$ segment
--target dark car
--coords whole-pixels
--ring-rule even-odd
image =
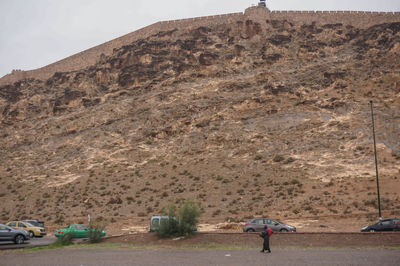
[[[296,228],[292,226],[270,219],[266,218],[256,218],[248,221],[243,228],[244,233],[245,232],[259,232],[264,231],[264,228],[266,224],[270,229],[271,229],[278,232],[296,232]]]
[[[3,224],[0,224],[0,241],[14,241],[14,243],[19,244],[23,244],[25,240],[29,240],[29,232],[19,229],[15,229],[11,227],[7,226]]]
[[[361,232],[373,232],[392,231],[400,231],[400,219],[394,218],[391,219],[386,219],[382,220],[375,224],[363,227],[361,230]]]
[[[45,228],[45,225],[43,221],[35,220],[23,220],[23,222],[27,222],[37,227],[40,227]]]

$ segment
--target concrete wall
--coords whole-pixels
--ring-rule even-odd
[[[38,69],[27,71],[14,71],[0,79],[0,85],[9,84],[25,78],[33,78],[42,80],[46,80],[56,72],[65,72],[77,70],[85,68],[94,64],[99,60],[102,54],[107,56],[112,54],[113,50],[129,44],[139,39],[146,38],[161,31],[176,29],[182,29],[192,27],[208,26],[222,24],[229,24],[249,19],[262,22],[268,19],[279,20],[287,20],[297,24],[311,23],[314,22],[321,24],[330,24],[339,23],[351,25],[361,28],[366,28],[376,24],[391,22],[400,22],[400,12],[391,13],[377,12],[366,12],[338,11],[332,12],[326,11],[322,12],[306,11],[270,11],[266,8],[260,7],[253,7],[246,9],[245,13],[236,13],[177,20],[158,22],[118,38],[86,50],[49,65],[43,67]]]

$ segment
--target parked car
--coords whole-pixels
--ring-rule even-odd
[[[400,231],[400,219],[394,218],[391,219],[386,219],[382,220],[375,224],[363,227],[361,230],[361,232],[372,232],[379,231],[377,232],[384,231]]]
[[[7,225],[16,229],[22,229],[28,231],[30,238],[37,237],[42,237],[46,235],[46,231],[45,228],[35,226],[27,222],[19,221],[12,221],[8,223],[7,224]]]
[[[168,221],[169,217],[170,216],[152,216],[150,220],[150,225],[149,232],[157,232],[155,231],[159,230],[161,223],[166,222]],[[175,217],[172,218],[176,221],[178,221],[179,220]]]
[[[23,230],[19,229],[15,229],[9,226],[2,224],[0,224],[0,241],[14,241],[14,243],[19,244],[23,244],[24,242],[25,241],[30,239],[28,231]]]
[[[21,221],[26,222],[31,224],[37,227],[40,227],[45,228],[45,223],[43,221],[35,220],[23,220]]]
[[[169,218],[169,216],[152,216],[150,220],[150,225],[149,232],[156,232],[158,229],[159,231],[160,226],[163,222],[167,222]],[[178,224],[179,222],[178,218],[174,217],[172,217]],[[197,228],[195,227],[194,226],[193,231],[197,231]]]
[[[55,235],[56,237],[60,237],[65,235],[68,234],[72,234],[72,237],[75,238],[88,238],[90,230],[94,230],[95,229],[91,229],[85,225],[81,224],[71,224],[66,227],[61,229],[57,229]],[[105,231],[101,231],[101,235],[103,238],[106,234],[106,232]]]
[[[259,232],[264,231],[264,226],[266,225],[271,229],[278,232],[296,232],[296,228],[292,226],[267,218],[257,218],[249,220],[243,227],[243,232]]]

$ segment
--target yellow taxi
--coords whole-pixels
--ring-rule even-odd
[[[8,223],[7,224],[7,225],[16,229],[22,229],[28,232],[30,237],[30,238],[37,237],[42,237],[46,235],[46,233],[45,228],[35,226],[27,222],[17,221],[12,221]]]

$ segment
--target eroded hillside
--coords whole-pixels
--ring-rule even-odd
[[[112,221],[137,217],[145,218],[157,213],[170,202],[178,203],[189,197],[200,203],[205,221],[242,220],[254,216],[268,216],[283,220],[310,217],[329,217],[333,220],[344,215],[361,219],[376,217],[376,187],[369,99],[374,99],[381,184],[382,207],[386,216],[399,216],[400,132],[400,23],[376,25],[365,30],[339,24],[319,25],[294,25],[286,21],[266,21],[265,25],[249,20],[243,23],[162,32],[119,49],[90,68],[68,73],[57,73],[47,81],[25,80],[0,88],[0,156],[0,195],[1,199],[0,220],[4,221],[26,217],[40,218],[55,224],[85,218],[88,213]]]

